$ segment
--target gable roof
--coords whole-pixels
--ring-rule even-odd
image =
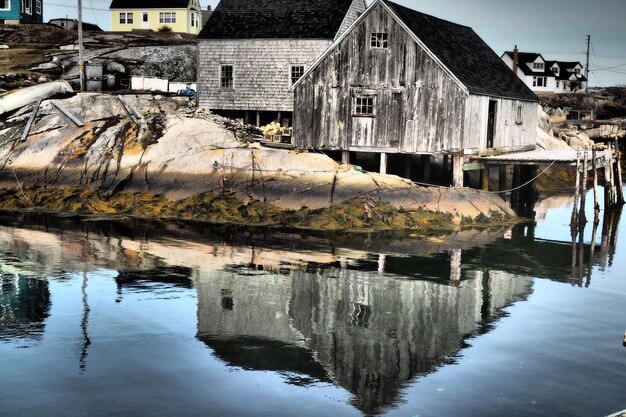
[[[266,39],[270,38],[287,39],[334,39],[352,3],[352,0],[221,0],[211,17],[199,35],[197,39]]]
[[[529,63],[534,62],[540,57],[545,62],[546,62],[542,55],[538,53],[520,52],[518,52],[518,63]],[[508,55],[512,60],[514,56],[514,51],[506,51],[505,54]]]
[[[388,0],[380,0],[390,8],[395,14],[408,28],[466,87],[470,93],[475,94],[533,101],[538,101],[537,97],[520,78],[516,76],[494,51],[469,27],[460,25],[421,13],[409,8],[399,5]]]
[[[110,9],[137,9],[141,8],[145,9],[150,8],[164,8],[168,9],[179,8],[187,8],[189,5],[189,0],[113,0],[109,8]]]

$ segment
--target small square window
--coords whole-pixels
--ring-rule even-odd
[[[222,65],[221,68],[221,82],[220,84],[222,89],[233,89],[234,87],[233,70],[233,66],[231,65]]]
[[[370,44],[371,48],[388,48],[388,34],[386,33],[372,33],[371,36],[370,40]]]
[[[305,70],[304,66],[300,65],[292,65],[291,68],[291,85],[295,84],[304,74]]]
[[[362,117],[375,117],[374,110],[374,96],[354,96],[354,101],[353,116]]]

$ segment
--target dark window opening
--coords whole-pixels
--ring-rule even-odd
[[[231,65],[223,65],[221,68],[221,88],[224,89],[233,89],[234,87],[233,72],[233,66]]]
[[[292,64],[291,69],[291,85],[295,84],[304,74],[305,70],[304,66],[297,66],[299,65],[293,66]]]
[[[232,295],[232,290],[223,289],[220,291],[221,295],[221,307],[225,310],[231,310],[231,312],[234,308],[234,301]]]
[[[375,116],[374,111],[374,97],[362,96],[358,96],[354,98],[354,110],[353,115],[356,116],[372,117]]]
[[[388,34],[386,33],[372,33],[371,36],[370,40],[370,44],[371,48],[388,48]]]

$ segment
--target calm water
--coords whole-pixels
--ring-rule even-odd
[[[343,415],[439,416],[603,416],[626,408],[626,348],[621,344],[626,326],[626,232],[616,219],[599,225],[594,247],[591,243],[593,227],[588,223],[582,242],[572,242],[569,226],[571,199],[556,197],[539,203],[537,227],[467,232],[425,239],[372,236],[334,238],[127,222],[81,221],[65,218],[0,216],[0,416],[320,416]]]

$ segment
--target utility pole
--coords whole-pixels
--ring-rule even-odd
[[[80,87],[80,91],[85,91],[85,84],[84,61],[83,33],[82,16],[82,0],[78,0],[78,32],[79,54],[79,71]]]
[[[590,42],[591,36],[587,34],[587,44],[586,61],[585,76],[587,80],[586,82],[586,86],[585,90],[586,94],[588,92],[589,80],[589,66],[590,46]]]

